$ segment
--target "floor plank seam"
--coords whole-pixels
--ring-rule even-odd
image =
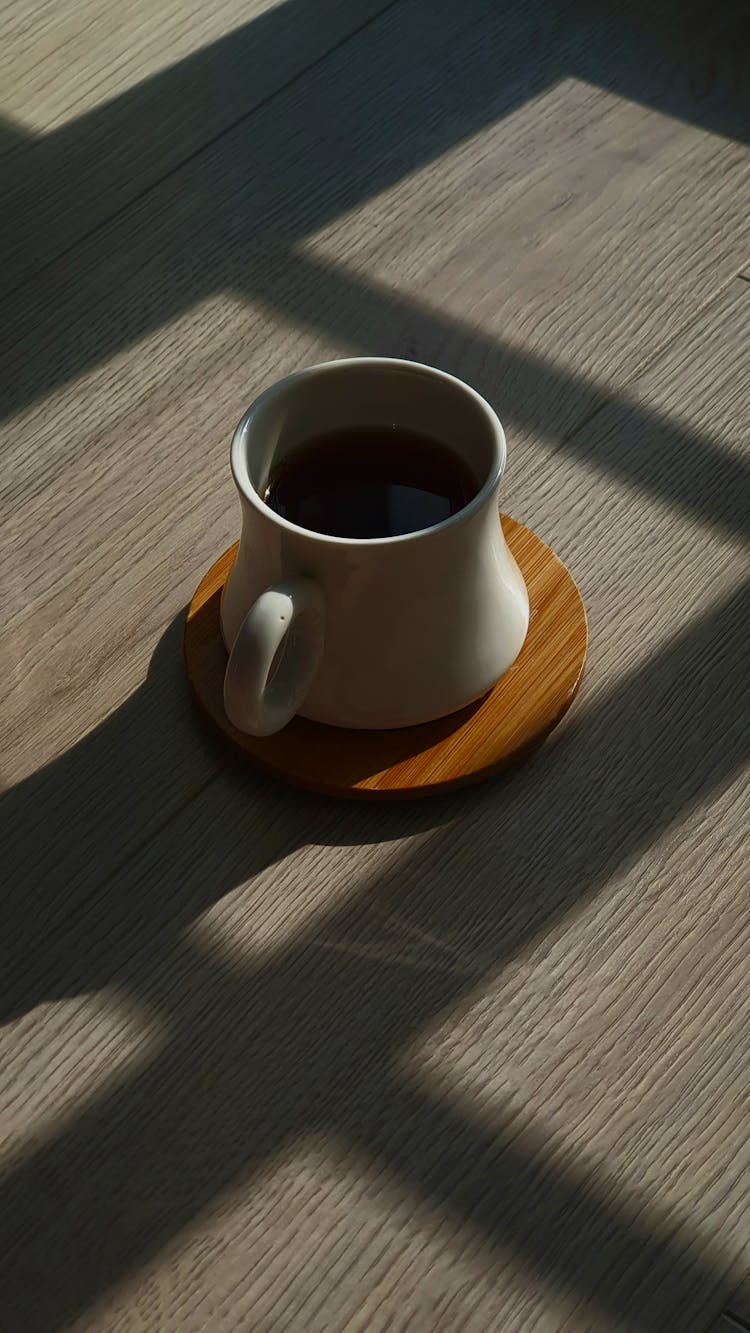
[[[205,151],[212,148],[241,124],[269,105],[275,98],[289,90],[294,84],[314,70],[344,45],[361,34],[399,4],[401,0],[387,0],[383,7],[337,41],[328,49],[298,71],[273,91],[235,118],[226,126],[143,188],[67,246],[24,277],[20,283],[4,292],[1,299],[3,304],[23,291],[28,285],[65,260],[81,246],[93,239],[135,205],[139,203]]]
[[[52,942],[64,936],[71,922],[101,891],[108,883],[116,878],[132,861],[143,853],[151,843],[156,841],[168,827],[181,817],[189,806],[206,792],[224,773],[224,769],[218,768],[213,774],[179,803],[172,812],[138,841],[123,857],[92,885],[67,913],[62,916],[43,937],[45,944]],[[16,976],[6,974],[3,978],[4,983],[16,981]]]

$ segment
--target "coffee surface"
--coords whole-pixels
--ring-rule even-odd
[[[293,524],[319,533],[345,538],[368,539],[398,536],[434,526],[462,509],[476,494],[480,486],[464,461],[445,444],[426,435],[397,427],[359,427],[318,434],[295,449],[272,470],[264,496],[269,507]]]

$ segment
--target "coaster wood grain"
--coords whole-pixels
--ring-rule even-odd
[[[483,699],[445,718],[419,726],[387,731],[344,730],[297,718],[274,736],[256,738],[237,732],[223,712],[223,680],[227,657],[220,633],[219,613],[222,590],[237,550],[236,543],[216,561],[201,582],[189,606],[184,633],[186,675],[199,704],[228,740],[258,767],[291,784],[325,794],[354,799],[398,799],[435,794],[491,776],[518,759],[548,735],[571,705],[581,680],[587,647],[587,620],[581,596],[568,569],[536,535],[513,520],[503,516],[504,534],[525,578],[530,597],[530,622],[526,642],[512,667]]]

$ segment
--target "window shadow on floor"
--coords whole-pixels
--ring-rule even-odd
[[[574,716],[558,740],[511,779],[433,803],[390,810],[352,809],[283,791],[225,758],[208,736],[198,742],[183,688],[179,621],[169,628],[142,686],[76,746],[0,796],[0,817],[9,829],[0,993],[6,1020],[50,999],[96,990],[138,997],[164,1024],[144,1066],[120,1077],[7,1171],[0,1184],[0,1248],[5,1303],[26,1333],[55,1333],[170,1242],[225,1190],[249,1183],[282,1145],[320,1131],[345,1137],[439,1210],[473,1225],[497,1251],[509,1247],[541,1273],[642,1333],[695,1328],[728,1278],[726,1260],[649,1209],[647,1223],[546,1161],[544,1145],[492,1138],[394,1078],[394,1063],[405,1044],[586,899],[676,819],[729,780],[745,758],[743,698],[750,616],[746,589],[705,615],[593,708]],[[213,189],[221,175],[210,153],[166,222],[147,210],[116,226],[93,266],[87,247],[38,278],[5,303],[6,414],[26,406],[218,289],[262,300],[361,348],[413,354],[451,366],[451,347],[469,346],[479,388],[505,382],[516,419],[580,454],[590,446],[575,429],[603,400],[585,375],[561,370],[295,252],[296,242],[565,77],[582,79],[741,139],[734,72],[742,7],[662,5],[480,5],[458,23],[456,6],[410,5],[342,53],[325,69],[238,135],[236,205],[212,218]],[[215,901],[305,845],[364,846],[411,835],[426,835],[387,873],[344,886],[335,906],[251,966],[235,968],[197,949],[188,928]],[[162,74],[88,120],[46,137],[11,179],[7,244],[21,280],[56,250],[56,218],[103,201],[119,208],[121,177],[106,174],[106,142],[144,139],[168,86]],[[599,444],[589,460],[729,531],[745,530],[747,470],[698,431],[679,431],[664,417],[635,406],[630,449]],[[275,60],[281,30],[275,9],[251,35],[255,59]],[[200,96],[214,51],[173,75],[179,98]],[[131,257],[144,215],[157,258],[139,272]],[[241,186],[252,174],[263,187],[248,216]],[[242,66],[246,29],[221,48]]]
[[[677,1312],[685,1329],[698,1329],[729,1283],[725,1257],[709,1262],[705,1245],[661,1221],[657,1204],[637,1223],[620,1204],[557,1172],[544,1158],[465,1125],[447,1108],[394,1081],[394,1065],[403,1046],[591,894],[677,818],[728,781],[745,757],[743,722],[750,602],[745,588],[683,633],[590,711],[577,715],[558,742],[510,779],[441,802],[383,812],[310,801],[261,785],[230,767],[73,910],[52,936],[44,933],[44,899],[53,883],[32,881],[35,838],[18,842],[9,880],[20,891],[3,939],[25,938],[3,971],[5,1012],[18,1012],[46,995],[102,988],[134,997],[159,1018],[160,1037],[143,1066],[120,1077],[4,1176],[0,1190],[0,1242],[6,1298],[27,1331],[61,1329],[116,1282],[154,1255],[224,1190],[242,1186],[282,1147],[315,1132],[347,1137],[440,1209],[461,1217],[501,1249],[509,1247],[567,1291],[573,1285],[604,1314],[644,1333],[660,1333]],[[215,899],[282,855],[291,838],[342,844],[404,836],[422,819],[436,830],[388,872],[350,886],[286,944],[244,967],[212,955],[189,937],[188,926]],[[167,665],[163,660],[138,696],[50,771],[58,803],[47,800],[48,840],[73,855],[82,777],[146,730],[149,690]],[[22,830],[31,795],[22,784],[3,796],[0,813]],[[169,737],[164,733],[162,764],[169,766]]]

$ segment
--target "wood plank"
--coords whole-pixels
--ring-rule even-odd
[[[748,1150],[740,1088],[748,1079],[746,970],[750,907],[742,886],[749,789],[742,774],[749,609],[734,557],[712,548],[711,535],[669,523],[657,502],[579,475],[563,486],[560,502],[594,503],[609,539],[578,537],[599,644],[588,703],[559,745],[501,787],[455,799],[435,816],[449,825],[425,838],[406,812],[345,811],[221,777],[50,937],[45,902],[26,893],[27,935],[21,969],[2,971],[16,1010],[62,995],[3,1029],[3,1121],[8,1127],[0,1227],[4,1287],[28,1329],[89,1328],[196,1329],[210,1298],[218,1330],[240,1328],[245,1315],[295,1328],[387,1327],[405,1311],[419,1328],[438,1312],[453,1326],[560,1329],[680,1327],[698,1333],[738,1280],[747,1238]],[[128,1039],[110,1075],[101,1049],[125,1027]],[[655,514],[663,520],[658,544],[647,541]]]
[[[28,134],[44,134],[107,102],[254,21],[273,8],[283,8],[292,38],[315,38],[304,9],[278,0],[252,0],[240,7],[231,0],[218,0],[207,9],[192,2],[178,7],[173,0],[161,0],[157,8],[136,0],[121,10],[89,0],[68,0],[64,7],[50,5],[44,0],[7,0],[3,8],[3,44],[0,55],[4,115]],[[710,124],[718,133],[742,132],[744,93],[741,42],[747,31],[747,12],[737,0],[726,0],[720,22],[701,5],[682,6],[683,27],[676,30],[668,4],[650,16],[644,4],[610,5],[606,17],[611,45],[617,46],[618,58],[607,70],[609,88],[623,96],[662,105],[671,115]],[[585,32],[581,47],[571,46],[566,28],[570,20],[569,5],[557,3],[536,26],[542,58],[549,63],[555,45],[562,45],[558,69],[565,74],[597,81],[596,62],[600,55],[595,32]],[[519,36],[519,11],[508,5],[509,37]],[[662,72],[665,57],[671,57],[676,77],[665,85]],[[337,19],[333,5],[318,13],[318,27]],[[273,68],[259,69],[260,78],[273,77]],[[278,54],[280,70],[287,55],[282,47]],[[368,11],[360,10],[360,21],[365,21]],[[710,60],[714,66],[709,77],[706,67]],[[221,89],[230,98],[235,89]]]
[[[388,0],[326,0],[324,7],[309,0],[219,0],[209,6],[165,0],[156,5],[143,0],[121,7],[85,0],[50,6],[45,0],[15,0],[4,8],[0,79],[3,90],[0,154],[3,165],[2,290],[12,288],[179,165],[372,18]]]
[[[324,1329],[446,1326],[582,1332],[591,1328],[703,1331],[745,1275],[750,1176],[744,1106],[738,1092],[750,1078],[746,973],[750,912],[745,886],[748,621],[746,544],[740,530],[668,499],[668,479],[691,467],[699,441],[712,452],[717,488],[745,443],[749,289],[737,282],[641,376],[579,431],[570,449],[543,439],[516,441],[513,505],[557,546],[582,582],[592,632],[589,680],[561,739],[510,781],[419,808],[351,810],[279,790],[229,766],[158,830],[148,812],[180,766],[194,792],[188,719],[180,715],[175,655],[87,737],[1,797],[13,878],[5,899],[0,1121],[6,1130],[0,1206],[0,1263],[6,1299],[28,1330],[190,1330],[257,1326]],[[129,647],[131,589],[114,598],[98,582],[104,686],[85,664],[60,710],[61,725],[79,729],[137,676],[162,615]],[[92,640],[85,606],[48,624],[46,646],[73,656]],[[659,457],[665,440],[663,485],[609,466],[606,459]],[[30,677],[26,743],[36,754],[54,746],[32,707],[41,678]],[[124,614],[119,663],[110,636],[115,607]],[[130,509],[114,532],[124,545],[138,514]],[[201,532],[192,516],[193,555],[218,534]],[[175,576],[166,538],[155,567]],[[107,789],[86,829],[86,799]],[[680,465],[670,442],[676,429],[687,443]]]
[[[742,0],[726,0],[720,11],[670,0],[659,6],[612,4],[592,22],[581,21],[578,0],[496,6],[469,0],[459,16],[448,0],[395,6],[392,25],[380,26],[388,50],[373,53],[373,68],[357,68],[356,49],[331,70],[330,84],[307,84],[307,97],[290,102],[269,133],[237,140],[226,160],[230,200],[250,166],[285,188],[287,200],[305,193],[320,222],[346,194],[349,208],[566,80],[609,90],[610,101],[642,101],[672,117],[705,124],[723,136],[743,137],[747,130],[744,83],[733,71],[737,46],[727,40],[731,25],[744,23]],[[360,0],[353,6],[330,0],[322,10],[310,0],[286,0],[199,49],[43,135],[6,168],[4,225],[0,234],[0,271],[5,287],[18,283],[151,184],[380,9],[383,0]],[[649,185],[652,123],[634,143],[610,161],[607,182],[614,223],[640,162],[637,187],[640,199]],[[155,51],[171,49],[176,11],[161,7],[145,27]],[[99,47],[84,56],[85,67],[104,68],[103,84],[111,78],[105,22]],[[138,63],[141,39],[137,16],[122,38]],[[441,75],[434,59],[441,37],[452,31],[457,50],[440,56]],[[248,225],[265,227],[268,210],[249,208]],[[214,202],[210,188],[203,202],[225,208],[221,190]],[[290,219],[277,217],[273,226],[289,235]],[[147,39],[143,62],[159,65]],[[85,84],[73,61],[70,85]],[[577,141],[570,139],[564,156],[577,156]],[[34,24],[28,41],[32,51],[40,36]],[[300,159],[294,150],[311,138]],[[182,35],[176,49],[192,43]],[[565,209],[565,192],[554,196]],[[683,188],[672,186],[677,203]],[[737,203],[730,217],[742,216]]]
[[[278,0],[255,0],[243,7],[224,0],[206,10],[189,3],[180,8],[170,0],[151,7],[139,0],[121,9],[98,4],[93,0],[71,0],[63,6],[51,6],[43,0],[8,0],[3,9],[3,46],[0,55],[0,76],[3,88],[3,114],[31,137],[46,134],[105,104],[188,57],[277,6]]]
[[[731,434],[743,349],[719,337],[721,360],[707,363],[727,387],[727,431],[708,409],[700,423],[675,427],[648,407],[638,416],[637,450],[598,449],[573,464],[582,439],[573,428],[695,311],[729,267],[742,225],[737,209],[738,146],[578,85],[564,84],[392,189],[291,252],[266,230],[252,249],[258,218],[297,217],[298,231],[334,209],[335,192],[315,159],[318,132],[334,133],[344,105],[363,135],[366,115],[377,110],[392,52],[418,39],[408,11],[397,11],[254,118],[250,144],[279,146],[279,124],[300,126],[290,172],[259,170],[237,185],[238,139],[170,181],[62,267],[3,308],[0,327],[20,332],[5,358],[2,377],[17,402],[37,393],[38,401],[8,417],[3,430],[2,566],[6,583],[3,670],[10,684],[2,709],[4,777],[23,807],[19,836],[39,857],[34,876],[58,885],[48,906],[50,927],[78,901],[212,776],[217,757],[196,745],[168,644],[148,662],[159,638],[187,602],[206,566],[237,534],[225,454],[233,424],[254,390],[293,366],[349,349],[403,353],[448,366],[487,392],[510,430],[511,465],[506,506],[554,541],[577,573],[568,514],[555,498],[559,478],[594,477],[599,466],[722,528],[716,549],[730,552],[743,514],[744,464],[727,456],[722,435]],[[462,38],[444,17],[422,47],[435,88],[422,110],[438,124],[441,101],[462,106],[477,80],[497,79],[478,27]],[[50,808],[59,822],[59,776],[67,751],[79,783],[78,816],[68,820],[63,848],[36,836]],[[206,217],[202,190],[229,210],[217,227],[193,231]],[[721,315],[738,334],[745,328],[745,306],[736,294]],[[403,152],[422,150],[422,118],[404,126]],[[702,374],[704,351],[689,342],[691,362]],[[301,111],[318,106],[322,117],[309,129]],[[549,211],[550,191],[561,191],[568,204]],[[645,199],[640,190],[645,172],[659,183]],[[373,187],[386,171],[382,156],[371,168]],[[640,145],[648,129],[651,155],[645,169]],[[615,197],[608,186],[615,163],[621,172]],[[683,230],[665,230],[665,218],[674,212]],[[611,202],[621,227],[613,249]],[[612,259],[606,269],[596,258],[604,245]],[[622,215],[620,188],[634,201]],[[128,716],[140,746],[128,745]],[[650,306],[655,286],[669,297]],[[335,206],[347,206],[345,181]]]
[[[227,288],[244,300],[282,304],[294,319],[307,316],[308,288],[336,337],[352,339],[349,311],[338,314],[339,291],[322,303],[319,273],[296,272],[300,255],[289,253],[292,243],[314,232],[305,254],[327,267],[332,261],[408,292],[433,287],[446,311],[461,318],[470,308],[480,328],[490,322],[525,350],[566,348],[583,305],[591,324],[575,346],[581,370],[610,383],[634,372],[662,339],[671,336],[737,268],[737,249],[747,241],[748,223],[738,202],[748,175],[748,151],[574,82],[554,90],[494,126],[505,104],[492,94],[498,79],[495,48],[503,27],[491,17],[462,35],[447,17],[434,27],[427,51],[421,45],[424,34],[409,10],[399,10],[197,160],[89,245],[3,307],[4,411],[11,411],[77,376]],[[406,57],[395,88],[387,81],[395,49],[413,58],[418,48],[435,72],[424,101],[411,111],[411,68]],[[481,139],[454,150],[437,171],[428,164],[458,136],[487,125]],[[458,129],[440,110],[444,99],[463,108]],[[403,111],[397,156],[385,131]],[[560,430],[572,429],[581,416],[559,409]],[[658,184],[644,205],[643,186],[653,175]],[[352,217],[361,195],[377,196]],[[614,287],[618,301],[595,299]],[[344,175],[334,164],[342,159],[352,164]]]
[[[374,1299],[375,1237],[381,1227],[405,1248],[378,1322],[409,1300],[441,1253],[460,1313],[471,1270],[479,1290],[477,1321],[508,1300],[508,1329],[523,1329],[522,1281],[506,1256],[471,1238],[478,1224],[457,1225],[449,1199],[417,1214],[407,1200],[418,1179],[401,1186],[335,1147],[343,1135],[369,1129],[364,1105],[345,1099],[329,1156],[317,1138],[214,1207],[208,1202],[218,1181],[274,1138],[274,1107],[283,1129],[294,1106],[305,1116],[305,1045],[321,1024],[326,1036],[317,1050],[360,1052],[371,1028],[410,1039],[407,1068],[474,1124],[453,1131],[485,1163],[492,1147],[479,1125],[499,1135],[496,1152],[517,1174],[533,1211],[515,1221],[499,1179],[492,1187],[500,1252],[532,1230],[552,1247],[544,1278],[525,1299],[549,1328],[562,1327],[572,1301],[556,1290],[561,1241],[546,1218],[555,1175],[544,1162],[559,1150],[567,1235],[597,1225],[598,1266],[578,1253],[583,1283],[601,1282],[593,1309],[607,1312],[606,1327],[637,1327],[635,1303],[625,1320],[614,1277],[646,1304],[640,1323],[653,1328],[671,1301],[689,1331],[721,1291],[723,1271],[745,1239],[742,1113],[724,1065],[744,1079],[742,977],[747,946],[747,901],[737,887],[747,795],[741,784],[668,830],[663,785],[670,779],[669,807],[700,794],[742,753],[719,727],[712,739],[698,728],[685,750],[675,745],[679,720],[713,684],[716,696],[742,684],[724,673],[745,632],[728,607],[713,632],[730,631],[707,676],[694,687],[691,672],[706,654],[704,631],[679,638],[667,655],[630,679],[625,698],[605,696],[549,766],[482,801],[465,800],[447,834],[417,844],[401,863],[379,846],[343,847],[347,838],[368,842],[373,827],[338,810],[328,828],[308,809],[310,840],[332,839],[339,847],[309,850],[248,878],[248,851],[278,854],[280,826],[271,831],[262,813],[292,817],[281,801],[218,784],[54,941],[28,954],[27,972],[71,992],[107,984],[96,1013],[87,1001],[39,1011],[5,1033],[9,1092],[23,1113],[14,1123],[6,1227],[39,1220],[40,1183],[52,1172],[62,1193],[83,1209],[83,1233],[71,1226],[54,1284],[27,1284],[7,1266],[32,1330],[47,1298],[60,1319],[126,1265],[133,1272],[87,1326],[115,1327],[140,1308],[147,1328],[150,1293],[158,1287],[163,1328],[177,1327],[186,1295],[238,1281],[243,1305],[255,1294],[269,1314],[286,1300],[320,1300],[330,1327],[347,1326],[346,1286],[337,1279],[336,1235],[353,1210],[346,1261],[366,1271],[357,1299]],[[85,1077],[104,1037],[126,1023],[131,1029],[116,1083],[97,1091]],[[169,1264],[159,1269],[159,1247],[200,1199],[212,1256],[196,1280],[192,1228],[168,1247]],[[550,801],[574,826],[520,852]],[[253,1257],[266,1249],[286,1266],[261,1291],[252,1284]],[[292,1216],[302,1180],[304,1248],[289,1266]],[[90,1230],[106,1237],[96,1273],[83,1260]],[[173,1143],[175,1088],[190,1116]],[[304,1016],[301,1051],[279,1028]],[[176,1023],[192,1054],[163,1048]],[[410,1097],[393,1109],[401,1126],[417,1113]],[[590,1328],[592,1309],[585,1303],[568,1327]],[[720,848],[706,833],[720,818],[728,840]],[[639,1265],[654,1272],[637,1290],[630,1280]],[[323,1108],[336,1113],[342,1088],[336,1083]],[[380,833],[387,839],[406,830],[400,816]],[[580,809],[578,780],[598,796]],[[219,1327],[238,1327],[232,1300]],[[357,1055],[349,1055],[347,1086],[357,1081]],[[67,1111],[60,1130],[50,1116],[61,1100]],[[308,1076],[323,1089],[330,1082],[315,1066]],[[358,982],[359,1005],[352,1014],[349,985]],[[387,1117],[377,1147],[397,1126]],[[268,1058],[282,1066],[268,1083]],[[507,1133],[500,1111],[511,1096]],[[577,1153],[588,1185],[571,1165]],[[283,1004],[274,1022],[265,1006]]]
[[[503,1328],[509,1333],[675,1328],[701,1333],[746,1277],[750,1172],[741,1089],[748,1085],[746,966],[750,921],[745,881],[748,611],[745,484],[749,288],[738,282],[707,306],[738,266],[747,155],[739,145],[574,81],[530,88],[521,70],[545,69],[532,21],[499,64],[500,27],[459,30],[439,7],[427,32],[409,10],[385,20],[218,147],[4,307],[6,407],[1,506],[3,824],[10,883],[1,897],[0,1264],[4,1301],[26,1333],[259,1329]],[[237,532],[225,457],[230,427],[257,386],[296,364],[346,349],[400,351],[447,365],[488,391],[511,429],[507,507],[554,544],[581,582],[593,630],[588,684],[559,741],[513,781],[415,810],[350,810],[283,791],[241,771],[196,730],[182,691],[178,613],[207,563]],[[674,84],[672,65],[650,64],[652,105]],[[580,36],[596,63],[613,30],[600,16],[601,37]],[[550,49],[580,39],[551,25]]]

